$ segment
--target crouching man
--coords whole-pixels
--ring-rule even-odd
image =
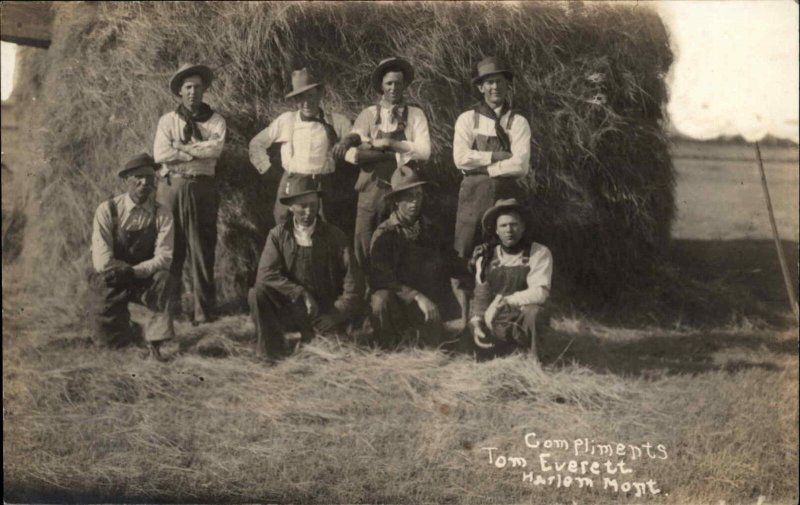
[[[340,330],[358,315],[364,290],[363,274],[356,263],[350,242],[341,230],[319,218],[321,190],[314,179],[300,175],[290,174],[281,188],[280,203],[287,206],[291,215],[269,232],[259,263],[255,285],[248,293],[248,300],[257,335],[256,351],[259,356],[271,359],[279,358],[289,350],[285,333],[299,333],[302,341],[309,341],[315,334]]]
[[[546,322],[541,312],[542,305],[549,296],[553,264],[552,256],[548,248],[527,238],[526,227],[530,223],[526,208],[512,198],[505,200],[499,200],[485,212],[481,222],[486,236],[494,236],[493,240],[476,248],[473,255],[476,271],[476,285],[470,321],[476,346],[479,354],[487,353],[493,356],[507,354],[517,349],[522,349],[538,360],[537,341]]]
[[[142,328],[131,322],[128,303],[133,302],[143,305],[151,311],[144,329],[144,338],[148,342],[152,358],[161,360],[159,345],[174,336],[170,304],[178,281],[171,276],[169,269],[172,260],[174,235],[171,209],[162,206],[155,201],[155,162],[148,154],[141,154],[128,161],[118,174],[125,182],[127,192],[110,199],[99,205],[94,216],[91,250],[94,270],[90,276],[89,313],[94,341],[98,344],[117,347],[136,342],[142,338]]]
[[[424,194],[422,186],[426,184],[413,169],[406,165],[397,169],[391,179],[391,190],[386,197],[392,210],[391,216],[378,226],[372,238],[370,268],[372,324],[379,342],[386,347],[395,347],[406,329],[416,330],[423,345],[436,346],[442,343],[443,322],[459,317],[460,308],[451,288],[451,278],[469,283],[470,277],[465,261],[459,258],[450,244],[445,242],[439,228],[421,214]]]

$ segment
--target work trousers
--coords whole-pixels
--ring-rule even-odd
[[[215,254],[217,239],[217,225],[218,199],[214,177],[210,176],[199,176],[191,178],[173,176],[159,181],[158,194],[158,201],[172,210],[174,221],[174,248],[171,272],[181,280],[183,276],[184,264],[188,261],[191,281],[186,283],[191,286],[194,300],[194,320],[200,322],[208,321],[213,317],[216,306],[216,294],[214,274]],[[177,290],[176,297],[180,297],[180,290]],[[176,304],[174,308],[179,309],[180,304]]]
[[[506,355],[518,350],[526,351],[539,360],[539,340],[549,323],[549,317],[540,304],[531,304],[519,307],[505,306],[498,311],[493,320],[491,329],[487,330],[486,325],[482,322],[488,340],[495,344],[493,349],[483,349],[475,346],[470,332],[470,343],[479,358],[491,358]]]
[[[359,192],[356,215],[354,252],[358,263],[365,272],[369,272],[369,256],[372,237],[375,230],[388,215],[388,210],[385,195],[391,191],[391,187],[374,176]]]
[[[390,290],[381,289],[372,293],[370,301],[371,305],[371,315],[370,319],[377,343],[384,348],[393,349],[404,343],[404,340],[411,340],[411,345],[422,345],[428,347],[436,347],[441,343],[444,329],[442,321],[426,322],[423,313],[414,302],[406,303]],[[403,338],[410,333],[413,335],[409,338]]]
[[[96,344],[112,347],[119,347],[130,344],[134,344],[141,340],[142,336],[137,326],[132,324],[127,303],[138,303],[150,310],[144,328],[144,338],[149,342],[157,342],[174,338],[174,332],[171,305],[174,299],[173,295],[179,281],[166,270],[161,270],[144,279],[133,279],[126,283],[108,284],[102,274],[92,273],[89,279],[90,291],[88,295],[88,314],[93,340]]]
[[[325,310],[320,309],[320,314],[313,319],[308,315],[302,298],[295,302],[270,287],[262,285],[258,285],[248,291],[248,302],[252,319],[256,328],[257,339],[256,346],[256,354],[261,357],[278,358],[290,351],[287,344],[284,334],[288,332],[300,332],[302,341],[306,342],[311,340],[316,333],[322,333],[322,323],[324,318],[332,319],[339,323],[333,328],[325,328],[326,331],[341,331],[348,321],[348,316],[331,306]]]

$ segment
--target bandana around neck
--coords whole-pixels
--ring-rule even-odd
[[[178,116],[186,122],[180,139],[183,144],[188,144],[193,138],[199,141],[204,140],[196,123],[201,123],[206,121],[211,118],[214,112],[209,105],[202,102],[195,114],[181,103],[176,110]]]

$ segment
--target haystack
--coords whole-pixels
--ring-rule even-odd
[[[41,138],[47,161],[35,190],[39,204],[27,230],[25,259],[39,271],[46,265],[54,273],[42,281],[44,287],[74,295],[89,264],[89,239],[95,206],[121,189],[113,169],[132,153],[151,149],[157,117],[176,106],[166,86],[171,72],[183,61],[202,61],[215,68],[217,77],[207,101],[228,120],[228,140],[217,170],[221,194],[217,278],[221,299],[239,304],[254,276],[258,255],[272,221],[271,208],[279,171],[261,177],[248,162],[248,140],[290,106],[283,100],[293,62],[305,59],[327,80],[325,105],[353,117],[376,97],[369,87],[369,74],[376,62],[389,55],[402,55],[414,63],[418,75],[408,91],[409,99],[423,107],[431,124],[433,153],[426,172],[439,183],[444,228],[452,233],[459,176],[452,159],[453,126],[456,116],[476,100],[468,83],[476,62],[490,53],[504,56],[516,70],[512,105],[530,120],[534,145],[528,184],[534,212],[536,237],[553,249],[557,262],[557,284],[616,292],[657,259],[668,238],[673,212],[674,175],[661,122],[667,95],[664,78],[672,60],[667,31],[656,13],[643,6],[600,4],[522,3],[515,5],[456,3],[125,3],[57,4],[52,45],[37,66],[46,113]]]

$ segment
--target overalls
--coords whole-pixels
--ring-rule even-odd
[[[96,343],[114,347],[133,343],[140,338],[131,324],[128,302],[139,303],[150,309],[151,313],[145,326],[144,335],[146,340],[152,342],[170,339],[174,336],[173,324],[170,307],[177,282],[166,269],[155,272],[151,277],[140,279],[134,278],[123,284],[112,285],[106,282],[102,273],[93,272],[90,276],[89,280],[92,291],[89,295],[89,309],[94,339]],[[153,258],[157,236],[155,215],[149,226],[140,230],[126,231],[119,226],[118,208],[112,198],[109,202],[112,224],[112,234],[114,257],[132,266]]]
[[[524,202],[524,193],[516,178],[508,177],[491,177],[487,174],[483,174],[468,170],[465,174],[460,187],[455,231],[454,248],[461,258],[471,258],[474,249],[482,240],[481,221],[484,213],[499,199],[516,198],[519,202]],[[472,149],[480,151],[499,152],[503,150],[497,136],[488,136],[480,134],[475,131]],[[509,131],[514,118],[514,112],[510,112],[505,128]],[[478,129],[480,117],[478,112],[474,110],[474,130]]]
[[[369,172],[362,167],[355,188],[359,193],[355,229],[355,239],[354,250],[357,261],[364,271],[368,271],[369,253],[372,235],[389,211],[384,196],[391,191],[390,179],[397,166],[396,159],[368,164]],[[396,130],[392,132],[385,132],[378,127],[375,139],[387,138],[397,141],[407,140],[405,129],[408,119],[408,111],[409,105],[404,105],[402,115]],[[376,125],[380,125],[381,118],[380,106],[376,104]]]

